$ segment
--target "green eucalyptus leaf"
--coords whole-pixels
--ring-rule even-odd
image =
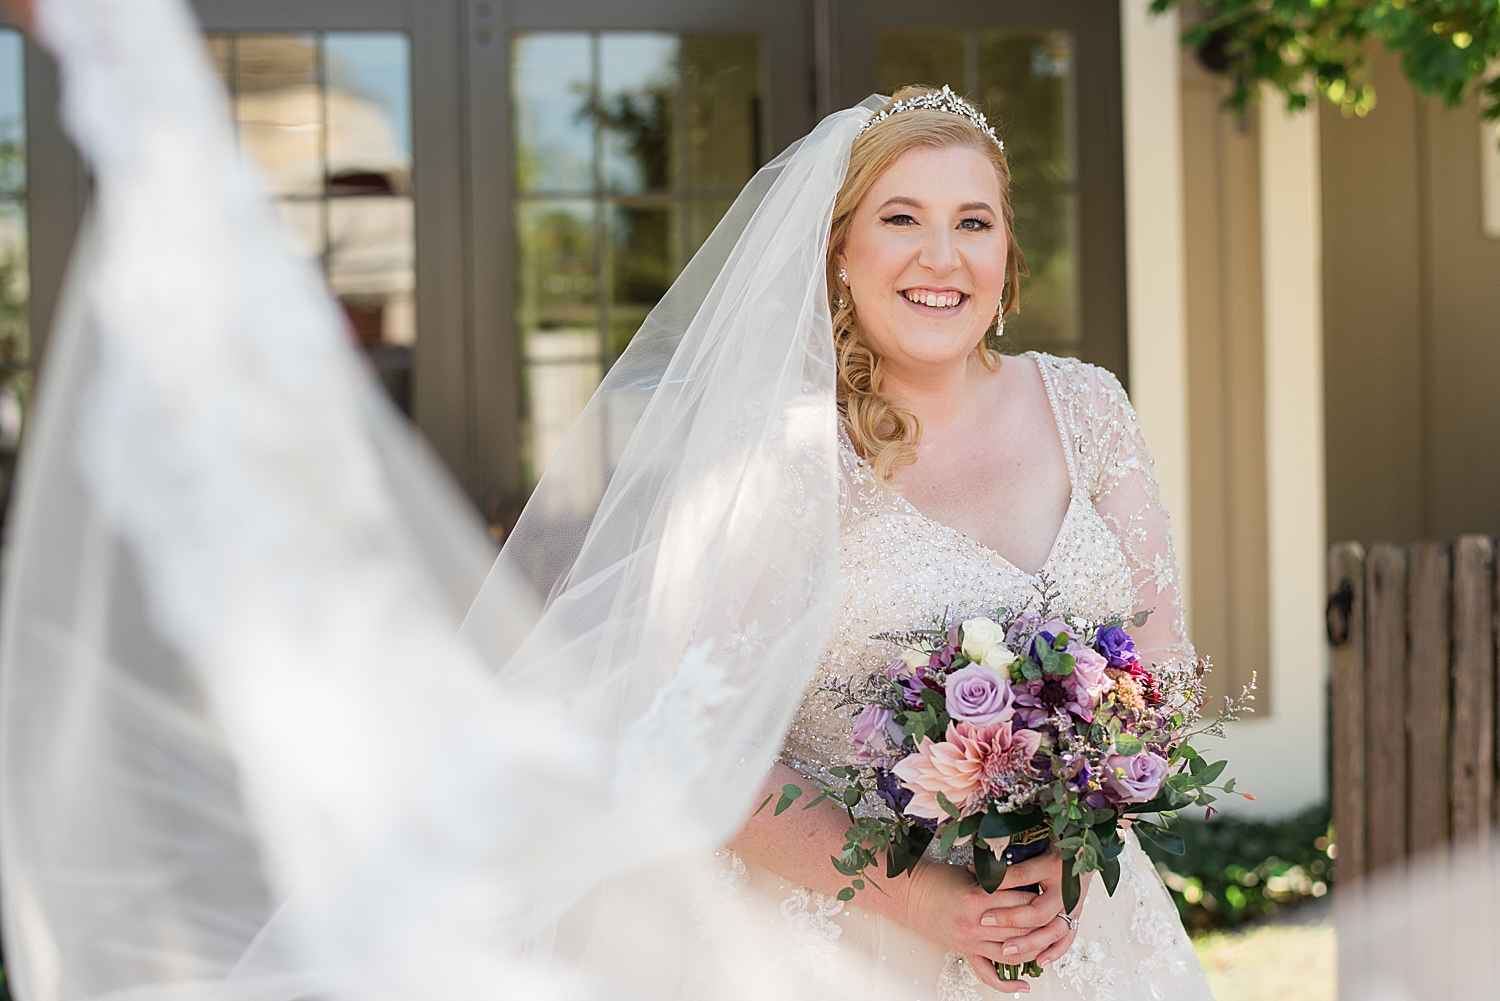
[[[1100,868],[1102,880],[1108,894],[1112,896],[1118,884],[1120,873],[1120,864],[1117,856],[1110,856],[1106,854]]]
[[[1063,911],[1071,915],[1076,908],[1081,895],[1081,886],[1080,875],[1075,869],[1073,860],[1065,858],[1063,862]]]
[[[985,839],[998,839],[1004,837],[1012,837],[1026,832],[1040,825],[1043,821],[1042,814],[1034,809],[1015,813],[1000,813],[992,806],[983,816],[978,829],[979,837]]]
[[[996,855],[983,842],[975,845],[974,858],[974,867],[976,880],[982,888],[991,893],[997,891],[1004,879],[1007,863],[1003,853]]]
[[[1182,838],[1175,833],[1153,824],[1143,821],[1137,821],[1136,828],[1139,836],[1146,838],[1159,846],[1162,850],[1172,854],[1181,855],[1185,853],[1185,844]]]

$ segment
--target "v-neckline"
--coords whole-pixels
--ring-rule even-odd
[[[1038,352],[1028,351],[1024,355],[1031,358],[1041,379],[1059,438],[1068,472],[1069,484],[1068,504],[1058,530],[1043,562],[1035,571],[1027,572],[992,548],[957,528],[927,515],[895,488],[876,477],[876,482],[902,505],[911,516],[967,542],[982,551],[997,565],[1013,570],[1028,579],[1034,579],[1047,570],[1055,558],[1073,517],[1078,495],[1078,479],[1073,456],[1069,450],[1069,439],[1058,409],[1053,385]],[[858,461],[868,467],[863,458]]]

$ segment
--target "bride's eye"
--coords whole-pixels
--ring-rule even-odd
[[[882,217],[881,221],[888,224],[903,226],[912,225],[916,225],[916,220],[908,214],[893,214],[893,215]]]
[[[981,231],[993,229],[993,224],[987,220],[977,217],[967,217],[961,221],[960,228],[972,231]]]

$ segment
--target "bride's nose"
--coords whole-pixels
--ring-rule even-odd
[[[918,264],[936,275],[947,275],[956,269],[961,262],[951,235],[946,229],[940,229],[933,232],[924,243],[918,256]]]

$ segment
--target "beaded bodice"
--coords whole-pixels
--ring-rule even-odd
[[[829,682],[861,679],[890,660],[895,651],[874,633],[929,625],[935,614],[969,615],[1020,605],[1033,596],[1042,573],[1060,593],[1059,606],[1095,619],[1154,607],[1153,619],[1135,635],[1139,650],[1157,662],[1193,656],[1185,636],[1169,529],[1133,410],[1117,381],[1105,370],[1074,360],[1032,353],[1043,380],[1067,458],[1072,495],[1052,550],[1037,574],[1026,574],[994,551],[954,529],[925,516],[899,493],[879,480],[840,433],[844,488],[841,498],[841,573],[844,592],[842,611],[788,735],[782,760],[803,775],[828,781],[827,769],[844,761],[853,719],[832,709],[834,698],[821,689]]]

